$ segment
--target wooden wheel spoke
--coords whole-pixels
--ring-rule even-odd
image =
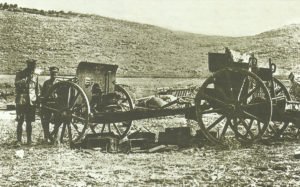
[[[280,88],[275,90],[275,96],[279,94],[279,93],[283,91],[283,88],[281,86]]]
[[[244,102],[257,91],[260,87],[261,86],[257,86],[255,87],[248,92],[245,96],[241,97],[240,101],[243,102]]]
[[[67,100],[66,107],[69,108],[70,107],[71,97],[71,93],[72,87],[69,87],[67,93]]]
[[[121,123],[123,124],[122,125],[125,127],[127,127],[131,125],[131,121],[125,121]]]
[[[250,128],[249,131],[248,130],[246,135],[249,134],[251,138],[251,139],[255,138],[255,136],[251,130]]]
[[[208,95],[204,93],[203,92],[202,96],[209,101],[215,102],[218,103],[218,104],[224,106],[222,107],[227,107],[226,103],[225,103],[222,101],[214,97]]]
[[[214,127],[226,117],[227,116],[223,115],[221,116],[215,121],[210,125],[209,126],[208,128],[207,126],[207,131],[209,131]]]
[[[119,104],[120,106],[125,108],[129,110],[125,110],[127,111],[130,110],[130,106],[129,105]]]
[[[252,140],[255,136],[251,130],[252,125],[252,121],[248,126],[247,123],[243,120],[245,119],[235,118],[234,121],[233,129],[236,135],[237,136],[243,139],[247,139],[247,137],[249,134]],[[246,131],[245,133],[239,131],[238,126],[241,125],[242,125]]]
[[[243,105],[243,109],[258,109],[260,107],[267,106],[268,104],[268,102],[258,102],[254,103],[248,103],[250,104]]]
[[[91,125],[89,126],[93,133],[96,133],[95,128],[97,125],[93,124],[89,124]]]
[[[220,113],[224,110],[222,109],[209,109],[211,110],[207,110],[201,111],[201,114],[207,114],[216,113]]]
[[[275,128],[271,125],[267,126],[270,128],[268,129],[272,131],[272,133],[276,133],[276,132]]]
[[[90,124],[89,127],[95,129],[95,127],[98,125],[96,124]]]
[[[236,123],[232,123],[231,120],[232,119],[227,119],[229,122],[228,123],[231,128],[235,133],[237,129]],[[234,118],[234,120],[235,120],[235,119]]]
[[[221,139],[225,137],[225,134],[228,128],[229,124],[230,122],[231,124],[230,120],[227,120],[227,121],[224,126],[222,132],[220,136],[219,135],[220,139]]]
[[[252,133],[251,128],[252,125],[249,124],[249,127],[247,124],[244,120],[240,120],[240,122],[244,127],[246,130],[245,138],[248,134],[252,137],[250,138],[254,138],[256,136]]]
[[[70,104],[70,109],[73,109],[75,105],[76,101],[78,98],[80,94],[80,92],[77,92],[77,93],[72,100],[72,102]]]
[[[79,111],[85,107],[87,106],[85,104],[75,105],[75,103],[72,109],[72,111]]]
[[[119,136],[121,136],[122,133],[121,132],[115,123],[113,123],[114,128],[116,129]]]
[[[244,123],[246,125],[245,127],[248,128],[249,130],[251,130],[254,120],[251,119],[250,123],[247,125],[247,122],[245,122],[245,119],[242,119]],[[247,126],[247,127],[246,126]]]
[[[244,91],[247,78],[244,78],[240,89],[238,94],[238,98],[237,96],[238,100],[241,98],[241,95],[243,92]]]
[[[263,132],[262,131],[261,122],[257,121],[257,124],[259,133]]]
[[[257,120],[259,122],[265,122],[266,120],[261,119],[261,118],[250,113],[245,111],[243,111],[243,115],[247,118],[254,119],[252,120]]]
[[[85,123],[86,119],[82,117],[80,117],[74,114],[72,114],[72,118],[73,118],[83,123]]]
[[[60,113],[60,111],[59,110],[52,107],[46,106],[48,105],[44,105],[42,106],[44,110],[45,109],[52,111],[50,112]]]
[[[50,136],[54,136],[53,135],[57,136],[58,130],[61,124],[55,124],[54,127],[53,131],[50,133]]]
[[[80,133],[78,126],[74,123],[71,123],[75,130],[79,133]]]
[[[106,124],[103,124],[101,131],[101,134],[104,132]]]
[[[254,120],[255,119],[251,119],[249,125],[250,129],[252,127]]]
[[[121,101],[120,104],[124,103],[128,101],[128,98],[123,98],[119,100]]]
[[[110,134],[111,131],[111,127],[109,123],[108,125],[108,131]]]
[[[229,124],[234,133],[237,135],[237,134],[240,135],[240,133],[238,131],[238,127],[237,118],[234,118],[232,123],[230,119],[230,123]]]

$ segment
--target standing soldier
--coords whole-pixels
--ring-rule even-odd
[[[46,95],[50,89],[57,81],[56,77],[57,77],[59,70],[59,68],[54,66],[49,68],[50,74],[50,79],[46,80],[43,85],[42,90],[42,94],[41,94],[44,99]],[[48,143],[49,141],[50,135],[49,130],[49,126],[51,115],[50,111],[48,111],[44,109],[42,112],[42,123],[44,134],[44,139],[45,143]]]
[[[16,112],[17,118],[16,116],[17,126],[17,145],[20,146],[22,141],[22,126],[25,120],[26,123],[27,143],[29,146],[32,141],[31,137],[32,131],[32,127],[31,123],[35,121],[35,116],[36,106],[39,94],[38,76],[35,72],[36,66],[36,60],[31,59],[26,61],[27,66],[24,70],[17,72],[15,80],[16,96]]]

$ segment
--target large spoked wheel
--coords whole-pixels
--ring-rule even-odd
[[[86,129],[87,129],[89,122],[90,105],[89,104],[88,99],[84,91],[75,83],[67,81],[62,81],[53,85],[47,94],[43,103],[42,106],[43,113],[45,113],[48,119],[49,125],[49,138],[51,142],[59,141],[62,142],[69,142],[71,146],[80,141],[83,137]]]
[[[272,119],[268,129],[268,133],[271,137],[278,138],[281,136],[286,129],[288,127],[289,123],[288,121],[274,120]],[[274,90],[274,96],[277,97],[283,96],[285,97],[287,101],[291,101],[291,97],[288,90],[287,89],[282,82],[275,78],[273,78]]]
[[[125,137],[129,132],[131,128],[132,124],[132,123],[131,119],[130,121],[116,122],[100,124],[96,122],[91,124],[90,127],[89,131],[90,131],[95,134],[96,133],[105,134],[113,134],[117,136],[121,139]],[[117,99],[116,103],[114,105],[110,105],[106,106],[102,109],[105,112],[124,112],[133,110],[134,106],[131,96],[129,94],[124,88],[119,85],[115,85],[115,92]]]
[[[195,98],[196,118],[203,133],[207,138],[207,139],[216,144],[223,144],[227,138],[234,137],[241,142],[246,143],[252,143],[260,139],[267,128],[271,118],[272,112],[272,103],[269,92],[261,79],[254,74],[246,70],[226,68],[215,73],[207,79],[200,88]]]

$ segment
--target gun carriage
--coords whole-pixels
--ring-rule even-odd
[[[241,142],[254,142],[260,139],[265,133],[272,137],[279,137],[287,127],[290,121],[296,121],[290,117],[291,115],[286,110],[286,103],[292,99],[285,85],[273,76],[276,70],[276,65],[269,60],[269,67],[266,68],[257,66],[257,59],[252,55],[247,63],[239,62],[234,62],[230,53],[226,52],[224,53],[209,53],[209,70],[214,74],[207,78],[200,88],[195,99],[196,117],[202,131],[210,141],[217,143],[222,143],[225,136],[232,134]]]
[[[84,138],[86,134],[93,133],[112,133],[121,138],[125,137],[129,132],[131,128],[133,120],[164,116],[168,116],[178,114],[185,114],[191,112],[191,107],[175,108],[167,108],[163,107],[159,109],[134,109],[134,104],[130,95],[124,87],[116,83],[116,73],[118,65],[103,64],[86,62],[81,62],[78,66],[76,74],[74,78],[60,80],[49,90],[44,99],[41,110],[48,115],[50,123],[50,139],[53,141],[60,136],[60,141],[68,141],[72,144],[79,142]]]
[[[42,110],[47,112],[51,122],[50,135],[52,141],[60,134],[60,141],[68,140],[71,145],[81,141],[88,133],[102,133],[107,132],[112,133],[120,138],[124,138],[130,131],[133,120],[182,114],[188,119],[197,121],[203,134],[206,138],[214,143],[223,144],[225,137],[234,137],[243,142],[251,143],[261,139],[266,130],[273,136],[278,136],[285,130],[289,123],[297,121],[298,113],[289,113],[285,110],[286,102],[291,99],[288,91],[284,85],[272,75],[276,70],[276,65],[269,62],[269,68],[261,68],[257,67],[257,61],[253,56],[248,63],[242,63],[234,62],[229,53],[209,53],[209,69],[212,73],[197,90],[194,102],[180,107],[169,107],[172,103],[160,108],[152,109],[145,109],[135,108],[132,98],[125,88],[116,83],[116,74],[118,66],[114,65],[85,62],[79,63],[75,77],[68,80],[62,80],[55,84],[46,95],[42,106]]]

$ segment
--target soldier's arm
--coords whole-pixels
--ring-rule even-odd
[[[48,81],[47,79],[43,84],[43,86],[41,88],[41,95],[43,98],[46,94],[47,90],[48,85],[47,87]]]
[[[20,88],[21,87],[25,87],[26,85],[26,77],[24,72],[22,71],[20,71],[16,73],[15,82],[15,86]]]

